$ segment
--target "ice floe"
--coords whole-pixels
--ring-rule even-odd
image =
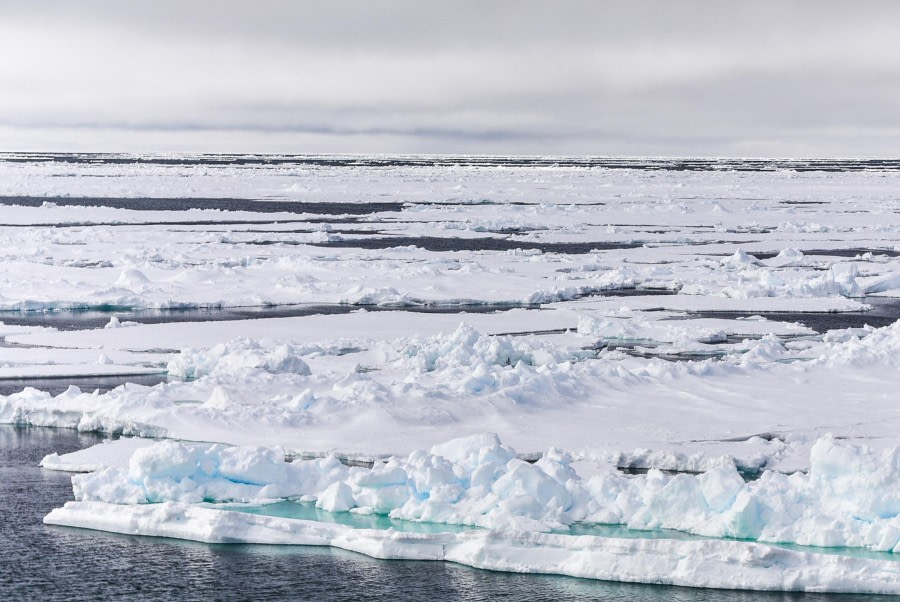
[[[900,447],[881,452],[823,437],[812,446],[809,473],[786,474],[768,471],[746,483],[732,464],[698,474],[669,475],[655,469],[643,475],[625,475],[611,466],[585,480],[572,468],[572,456],[554,447],[533,464],[522,460],[494,434],[480,434],[433,446],[429,451],[415,451],[407,457],[378,462],[371,468],[343,466],[335,457],[287,463],[280,449],[191,445],[168,441],[134,450],[127,468],[114,468],[72,477],[77,500],[125,504],[172,502],[266,502],[286,498],[320,499],[322,507],[330,511],[372,512],[403,520],[476,526],[495,530],[546,531],[563,529],[575,523],[623,524],[634,530],[669,529],[700,535],[824,547],[855,547],[900,554]],[[44,464],[60,463],[59,458],[50,458]]]
[[[376,458],[386,453],[403,454],[429,444],[437,436],[465,435],[489,426],[525,453],[543,452],[548,430],[578,458],[616,459],[618,465],[700,471],[732,461],[747,472],[780,466],[785,470],[808,469],[809,450],[816,438],[829,433],[887,448],[900,442],[893,426],[897,420],[893,379],[882,377],[898,369],[900,326],[832,331],[825,337],[762,335],[735,338],[719,321],[693,327],[690,321],[647,321],[639,314],[622,310],[578,317],[578,328],[544,337],[488,335],[465,323],[442,335],[401,337],[389,342],[358,338],[313,344],[272,339],[237,339],[209,348],[188,348],[169,359],[169,375],[182,379],[150,387],[129,385],[101,394],[73,388],[55,397],[33,389],[0,398],[0,418],[3,422],[238,444],[260,442],[255,432],[265,428],[267,443],[278,443],[293,454],[335,451],[350,457]],[[717,351],[713,359],[676,362],[645,358],[656,353],[707,353]],[[817,409],[818,421],[808,420],[810,403]],[[673,388],[684,402],[673,405]],[[775,430],[767,439],[752,437]]]
[[[900,447],[883,454],[826,437],[814,444],[809,474],[766,473],[748,483],[729,465],[697,475],[667,475],[655,469],[644,475],[624,475],[611,467],[584,480],[573,468],[570,455],[553,448],[533,465],[520,459],[493,434],[480,434],[435,445],[431,449],[377,463],[371,468],[343,466],[335,457],[286,463],[281,449],[192,445],[166,441],[134,450],[126,468],[111,468],[72,477],[77,501],[49,513],[44,522],[118,532],[206,541],[340,546],[378,557],[450,560],[484,568],[554,573],[598,578],[698,586],[811,591],[862,591],[891,594],[900,591],[896,562],[857,559],[848,554],[825,556],[810,547],[804,552],[768,547],[758,542],[787,543],[818,547],[859,548],[900,554]],[[325,511],[387,514],[393,519],[478,527],[470,531],[432,535],[361,529],[303,520],[246,515],[209,502],[265,503],[284,498],[312,500]],[[703,540],[625,539],[559,533],[574,524],[620,523],[633,530],[674,529],[707,537]],[[678,570],[688,557],[690,569]]]

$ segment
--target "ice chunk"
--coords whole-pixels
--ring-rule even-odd
[[[503,446],[498,436],[494,433],[481,433],[465,437],[458,438],[450,441],[432,446],[430,452],[433,456],[441,456],[453,463],[469,467],[473,467],[490,462],[504,466],[508,461],[515,457],[514,451]]]
[[[805,256],[800,250],[793,248],[784,248],[776,256],[764,262],[768,265],[775,267],[786,267],[800,264]]]
[[[133,268],[129,268],[122,271],[115,283],[117,287],[139,290],[143,290],[151,282],[144,273],[139,270]]]
[[[737,249],[734,254],[722,260],[723,267],[734,269],[743,269],[752,266],[759,266],[763,263],[754,256],[747,253],[741,249]]]
[[[316,502],[316,507],[331,512],[345,512],[356,506],[351,487],[345,483],[341,482],[335,482],[323,491]]]
[[[186,379],[193,379],[212,374],[242,372],[259,370],[271,373],[289,373],[301,375],[311,374],[309,367],[299,356],[305,352],[305,347],[270,339],[258,340],[239,338],[209,349],[188,348],[183,350],[169,361],[167,369],[170,376]]]
[[[743,480],[733,466],[722,466],[701,474],[698,478],[705,501],[713,512],[724,512],[731,507],[739,493],[743,490],[745,485]]]

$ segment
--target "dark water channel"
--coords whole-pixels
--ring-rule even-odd
[[[467,305],[405,305],[391,306],[335,304],[302,304],[265,307],[230,307],[167,309],[136,309],[120,308],[32,311],[0,311],[0,322],[8,325],[23,326],[44,326],[66,331],[104,328],[114,316],[122,322],[130,321],[145,324],[156,324],[181,322],[237,321],[242,320],[299,317],[318,315],[348,314],[363,309],[367,311],[401,311],[421,313],[489,313],[517,308],[539,309],[539,304],[497,304],[486,303]]]
[[[199,544],[154,538],[143,538],[42,525],[42,516],[72,498],[69,474],[43,470],[36,466],[45,454],[71,452],[100,442],[100,436],[67,430],[0,426],[0,600],[103,600],[107,599],[180,600],[547,600],[656,601],[689,602],[714,599],[726,602],[835,602],[839,600],[887,600],[878,596],[774,594],[681,588],[601,582],[560,577],[487,572],[447,563],[416,561],[382,561],[330,548]]]
[[[394,236],[384,237],[359,238],[311,243],[297,243],[312,246],[332,248],[357,248],[371,250],[379,250],[407,246],[413,246],[432,252],[486,251],[537,250],[543,253],[578,254],[586,254],[596,251],[639,248],[645,244],[641,241],[611,242],[607,241],[585,242],[542,242],[490,237],[474,237],[470,238],[417,236],[413,237]],[[251,242],[251,244],[295,244],[291,241]]]
[[[856,312],[776,312],[720,311],[691,312],[686,319],[697,318],[716,318],[735,319],[746,318],[757,315],[764,317],[769,320],[789,323],[798,322],[820,334],[835,329],[860,328],[865,326],[880,327],[889,326],[900,318],[900,299],[876,297],[869,297],[861,300],[872,306],[872,310]]]
[[[139,211],[186,211],[194,209],[228,211],[243,211],[257,213],[283,213],[329,215],[367,215],[382,212],[400,212],[403,208],[405,203],[397,202],[331,202],[279,201],[230,198],[136,198],[110,197],[42,197],[6,196],[0,198],[0,205],[13,205],[33,207],[40,207],[45,203],[52,203],[60,206],[101,207]]]

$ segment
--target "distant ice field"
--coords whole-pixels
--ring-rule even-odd
[[[372,493],[352,478],[325,479],[272,499],[302,494],[340,511],[396,513],[426,522],[541,532],[575,524],[625,523],[659,512],[652,497],[669,481],[642,476],[657,469],[694,476],[729,469],[779,485],[748,490],[751,497],[803,495],[834,523],[818,524],[814,515],[795,533],[777,505],[737,509],[738,497],[676,479],[665,499],[695,518],[658,520],[689,532],[890,551],[900,530],[900,502],[889,496],[878,506],[843,494],[860,488],[841,476],[885,457],[884,492],[900,490],[900,387],[900,162],[891,160],[796,160],[200,155],[67,155],[0,153],[0,422],[279,450],[290,459],[368,464],[432,449],[452,439],[496,435],[516,456],[494,462],[482,492],[459,480],[468,502],[457,509],[404,506],[413,493]],[[124,474],[97,482],[117,493],[84,494],[74,509],[53,516],[89,527],[90,504],[122,504],[122,525],[139,515],[157,527],[155,510],[141,510]],[[542,465],[548,485],[492,490],[520,461],[559,458],[560,466]],[[799,482],[817,463],[839,487],[821,500]],[[525,509],[558,486],[571,497],[553,517]],[[786,589],[791,579],[767,574],[745,586]],[[392,477],[412,482],[421,467],[409,458]],[[197,474],[181,468],[166,477],[183,489]],[[192,507],[183,514],[214,522],[225,536],[238,532]],[[485,553],[485,566],[508,568],[503,550]],[[629,474],[601,485],[592,477],[612,470]],[[848,564],[827,575],[836,589],[841,586]],[[633,496],[630,503],[609,496],[609,486]],[[853,522],[868,511],[878,530]],[[460,558],[475,544],[456,537]],[[823,564],[795,583],[813,584]],[[506,501],[490,506],[488,489]],[[684,584],[712,584],[685,574]],[[869,565],[858,574],[885,575]],[[131,449],[114,466],[128,466]],[[565,551],[566,574],[576,574]]]
[[[386,378],[400,338],[450,334],[467,321],[482,335],[529,333],[515,339],[578,357],[579,367],[682,370],[670,362],[737,361],[767,333],[782,337],[787,356],[771,360],[772,368],[799,359],[807,363],[818,337],[833,329],[888,326],[898,316],[898,210],[896,161],[847,161],[457,157],[7,155],[0,157],[0,277],[0,314],[5,344],[0,350],[3,391],[54,376],[54,392],[74,378],[88,392],[94,378],[105,392],[118,374],[163,378],[177,349],[226,343],[234,337],[278,339],[357,351],[329,355],[330,382],[348,369],[374,380]],[[467,423],[438,404],[432,412],[441,424]],[[442,312],[410,321],[409,311]],[[379,314],[365,317],[352,314],[376,309]],[[219,328],[201,322],[226,320]]]

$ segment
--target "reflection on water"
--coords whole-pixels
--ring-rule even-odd
[[[848,600],[885,600],[874,596],[840,596],[720,591],[602,582],[560,577],[487,572],[447,563],[416,561],[382,561],[330,548],[234,545],[208,545],[162,539],[133,537],[83,530],[44,526],[41,521],[46,512],[72,498],[69,475],[36,467],[42,456],[52,452],[67,453],[99,442],[100,436],[65,430],[0,426],[0,600],[86,600],[109,599],[178,600],[493,600],[567,600],[692,602],[712,599],[727,602],[832,602]]]
[[[519,309],[540,309],[541,305],[537,303],[507,302],[448,302],[431,304],[407,305],[318,304],[308,303],[268,306],[228,307],[204,307],[157,309],[145,309],[108,306],[78,309],[18,310],[0,310],[0,323],[13,326],[49,327],[64,331],[83,330],[104,328],[113,316],[122,322],[136,322],[140,324],[152,324],[186,322],[230,321],[346,314],[361,311],[378,311],[455,314],[466,313],[491,313]],[[669,295],[678,294],[675,290],[659,289],[622,288],[605,290],[589,296],[604,297],[619,297]],[[1,338],[0,346],[9,346]]]

